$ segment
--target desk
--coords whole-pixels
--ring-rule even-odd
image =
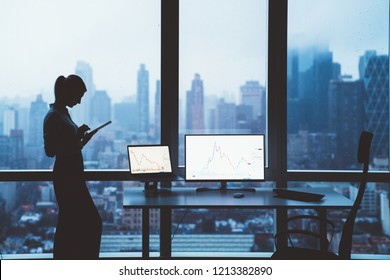
[[[195,188],[182,187],[172,188],[171,193],[161,193],[154,195],[146,195],[143,188],[133,188],[129,187],[124,189],[123,200],[123,208],[142,208],[142,255],[145,259],[149,257],[149,209],[154,208],[159,208],[163,211],[168,210],[169,214],[171,208],[243,208],[266,209],[301,209],[308,208],[315,209],[321,217],[326,218],[326,209],[350,209],[354,202],[329,188],[304,189],[305,191],[325,194],[325,196],[320,202],[304,202],[273,197],[276,195],[272,192],[272,188],[257,188],[255,192],[244,192],[245,196],[242,198],[233,198],[234,191],[216,191],[196,192]],[[161,229],[161,239],[160,244],[161,248],[167,248],[166,252],[161,251],[162,257],[170,257],[171,253],[170,248],[171,244],[170,236],[171,234],[170,229],[171,223],[163,229]],[[321,233],[326,233],[326,226],[322,226]]]

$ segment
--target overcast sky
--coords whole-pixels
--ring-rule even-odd
[[[136,92],[136,76],[140,63],[145,63],[150,75],[150,92],[154,95],[156,81],[160,76],[160,0],[61,0],[0,0],[0,96],[34,96],[42,91],[47,102],[51,102],[53,85],[57,75],[73,73],[78,60],[87,61],[92,67],[96,89],[106,89],[115,102]],[[225,91],[235,94],[246,80],[258,80],[264,85],[266,78],[266,2],[257,0],[180,0],[180,89],[182,94],[190,88],[193,75],[198,72],[204,81],[206,94],[220,94]],[[307,42],[326,41],[334,55],[334,60],[341,63],[343,73],[356,75],[357,59],[365,50],[374,49],[380,54],[387,54],[389,46],[389,0],[292,0],[289,7],[289,43],[292,44],[292,38],[302,38]]]

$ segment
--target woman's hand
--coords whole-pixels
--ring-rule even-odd
[[[78,128],[77,131],[77,135],[79,139],[83,139],[87,131],[91,129],[86,125],[84,124]]]
[[[92,137],[97,131],[97,130],[92,131],[94,132],[88,133],[88,132],[83,135],[85,136],[81,139],[81,143],[83,147],[84,146],[89,142]]]

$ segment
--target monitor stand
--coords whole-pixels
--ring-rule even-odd
[[[158,188],[158,182],[154,181],[152,182],[145,182],[144,187],[144,191],[146,195],[152,195],[163,194],[167,194],[171,193],[171,191],[170,189],[162,188]]]
[[[198,192],[211,191],[222,191],[222,192],[226,191],[230,191],[243,192],[241,191],[250,192],[256,192],[255,188],[249,188],[245,187],[241,188],[228,188],[227,186],[227,182],[225,181],[221,181],[221,185],[219,188],[203,187],[199,187],[195,190]]]

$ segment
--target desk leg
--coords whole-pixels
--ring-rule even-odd
[[[318,210],[317,208],[318,215],[321,220],[326,222],[320,222],[320,236],[327,238],[327,225],[326,220],[327,216],[327,212],[326,208],[319,208]],[[320,244],[320,250],[323,251],[327,251],[327,245],[325,241],[321,239]]]
[[[165,208],[161,208],[160,217],[160,257],[165,258],[170,258],[171,256],[171,232],[172,216],[171,208],[167,208],[163,207]]]
[[[150,232],[149,217],[149,208],[145,207],[143,207],[142,210],[142,258],[149,258],[149,236]]]

